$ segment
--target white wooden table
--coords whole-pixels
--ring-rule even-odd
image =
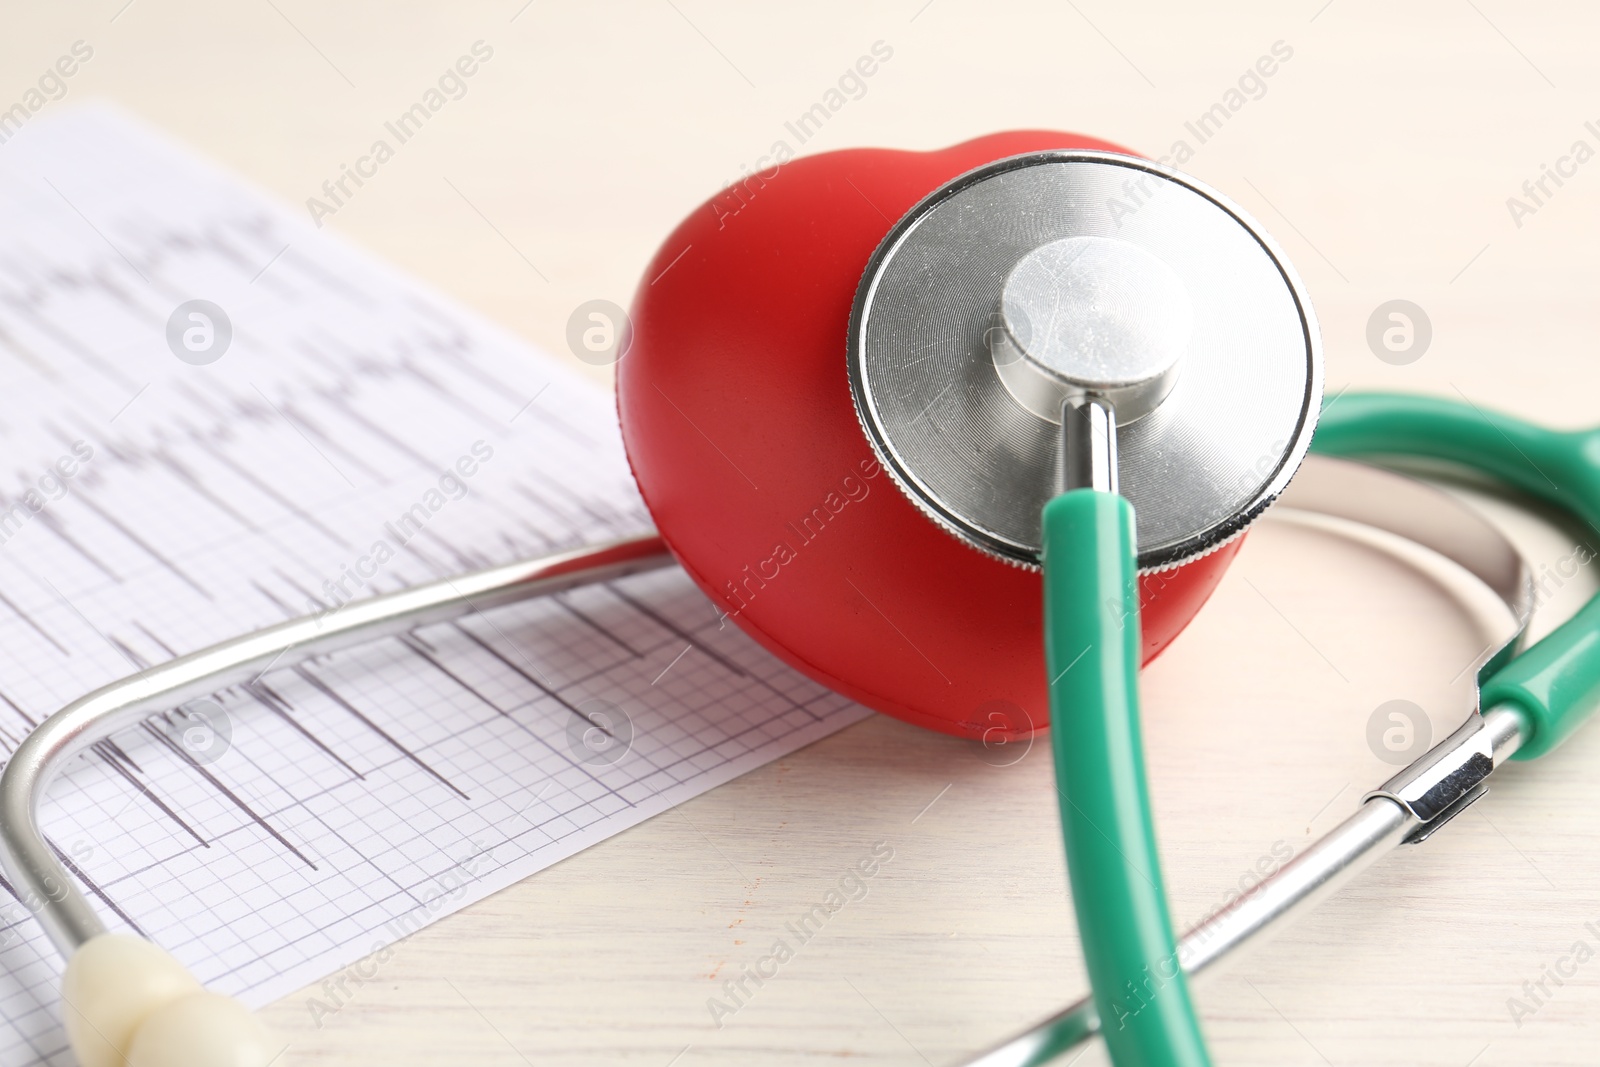
[[[493,50],[454,100],[329,219],[329,225],[559,354],[571,309],[597,296],[624,303],[656,243],[682,215],[758,159],[878,41],[893,54],[805,147],[940,146],[998,128],[1050,127],[1094,133],[1156,156],[1188,142],[1188,170],[1237,199],[1279,238],[1308,284],[1325,330],[1329,385],[1436,391],[1573,426],[1600,421],[1593,295],[1600,286],[1600,161],[1578,166],[1535,205],[1521,189],[1583,140],[1598,150],[1600,9],[1457,0],[1399,6],[1360,0],[1225,4],[989,3],[959,0],[749,6],[721,0],[318,5],[301,0],[99,0],[10,11],[0,45],[5,92],[20,91],[80,39],[95,53],[69,81],[68,99],[109,96],[297,205],[315,194],[478,40]],[[343,1010],[314,1026],[303,992],[268,1010],[297,1064],[558,1064],[951,1063],[1084,992],[1043,748],[1004,771],[986,764],[970,745],[879,718],[862,724],[594,848],[411,938]],[[1549,759],[1505,773],[1490,797],[1426,847],[1395,856],[1299,926],[1200,988],[1217,1062],[1236,1066],[1592,1064],[1600,963],[1586,963],[1519,1027],[1507,1003],[1581,940],[1600,950],[1600,861],[1593,846],[1600,786],[1600,729],[1591,728]],[[1203,915],[1265,855],[1303,847],[1389,772],[1365,744],[1367,717],[1390,698],[1420,703],[1441,737],[1467,710],[1463,666],[1483,642],[1442,589],[1371,550],[1269,520],[1256,530],[1202,618],[1145,675],[1150,764],[1176,916]],[[894,858],[734,1015],[715,1025],[707,1003],[880,840]],[[1381,362],[1364,340],[1369,314],[1395,297],[1417,302],[1432,320],[1432,346],[1409,365]],[[1571,551],[1568,534],[1512,518],[1537,570]],[[1583,572],[1548,603],[1554,618],[1594,589]],[[1237,102],[1203,144],[1184,124]],[[1273,76],[1230,89],[1278,45]]]

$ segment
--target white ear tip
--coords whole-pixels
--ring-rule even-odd
[[[144,938],[119,934],[103,934],[81,945],[68,962],[62,982],[63,1014],[68,1036],[80,1067],[124,1067],[125,1054],[140,1023],[156,1009],[200,989],[199,983],[169,954]]]
[[[269,1032],[253,1013],[232,998],[203,990],[191,993],[156,1010],[136,1029],[127,1058],[129,1067],[268,1067],[276,1054]]]
[[[267,1067],[275,1054],[265,1027],[241,1005],[227,997],[206,992],[173,957],[151,942],[131,935],[105,934],[84,943],[69,960],[63,980],[64,1019],[70,1043],[81,1067],[253,1067]]]

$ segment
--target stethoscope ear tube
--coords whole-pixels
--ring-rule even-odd
[[[1210,967],[1255,936],[1282,924],[1325,898],[1396,845],[1422,842],[1485,793],[1484,779],[1507,759],[1536,757],[1552,750],[1600,705],[1600,595],[1528,651],[1515,655],[1534,604],[1528,568],[1502,534],[1443,492],[1370,468],[1311,460],[1282,503],[1398,534],[1460,565],[1501,598],[1515,622],[1502,647],[1491,648],[1480,666],[1480,706],[1458,730],[1366,798],[1358,811],[1253,890],[1187,933],[1178,945],[1183,972],[1192,976]],[[1455,464],[1564,509],[1600,536],[1600,432],[1555,432],[1469,404],[1418,396],[1359,394],[1338,396],[1324,409],[1313,452],[1387,460],[1426,459]],[[969,1067],[1033,1067],[1053,1060],[1101,1030],[1104,1008],[1089,997],[969,1062]]]
[[[1489,476],[1505,486],[1551,504],[1581,521],[1589,533],[1600,539],[1600,431],[1552,431],[1502,413],[1434,397],[1387,394],[1342,395],[1326,407],[1312,448],[1328,455],[1419,458],[1440,461]],[[1480,707],[1508,707],[1524,721],[1523,742],[1513,758],[1524,760],[1546,755],[1568,737],[1600,704],[1600,598],[1598,594],[1537,644],[1502,665],[1492,662],[1480,680]]]

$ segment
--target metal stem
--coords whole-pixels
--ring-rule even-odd
[[[482,570],[347,604],[320,614],[294,619],[184,655],[98,689],[54,713],[29,734],[0,773],[0,865],[19,899],[38,919],[64,957],[107,929],[45,842],[36,820],[39,802],[52,777],[70,758],[116,732],[157,713],[315,655],[490,608],[665,566],[673,560],[663,541],[654,532]]]
[[[1069,398],[1062,404],[1062,468],[1061,487],[1063,492],[1081,488],[1090,488],[1114,494],[1119,490],[1115,411],[1108,400],[1089,394],[1081,394]]]

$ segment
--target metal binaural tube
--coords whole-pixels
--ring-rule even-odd
[[[1317,905],[1392,848],[1413,839],[1421,821],[1409,806],[1386,795],[1371,795],[1351,816],[1251,891],[1192,929],[1182,942],[1179,958],[1187,972],[1197,975],[1267,928],[1284,924]],[[1421,757],[1411,766],[1464,765],[1484,748],[1492,752],[1493,767],[1508,759],[1521,741],[1521,719],[1508,708],[1494,708],[1482,715],[1473,714],[1468,723]],[[1428,822],[1440,826],[1461,808],[1446,809]],[[1475,783],[1459,782],[1456,801],[1468,798]]]
[[[107,930],[96,912],[72,881],[39,830],[38,805],[51,780],[69,758],[147,716],[319,654],[497,606],[662,567],[674,558],[654,532],[478,571],[363,600],[321,613],[294,619],[184,655],[98,689],[55,712],[29,734],[0,773],[0,866],[24,906],[34,914],[64,957]]]

